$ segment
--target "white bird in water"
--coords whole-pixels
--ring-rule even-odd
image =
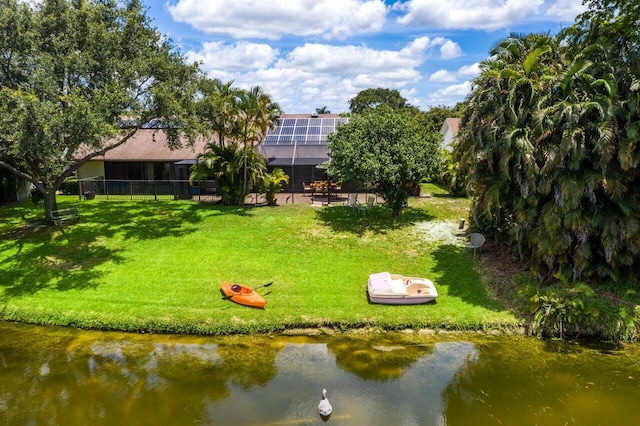
[[[322,397],[317,409],[319,414],[324,417],[329,416],[332,412],[332,407],[329,401],[326,396],[326,389],[323,389],[322,393]]]

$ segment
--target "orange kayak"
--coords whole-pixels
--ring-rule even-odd
[[[266,302],[264,298],[249,287],[243,285],[226,282],[221,282],[221,289],[225,296],[225,297],[239,304],[252,307],[260,308],[264,308]]]

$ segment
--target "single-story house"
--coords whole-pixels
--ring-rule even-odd
[[[449,151],[453,151],[452,145],[455,141],[460,125],[460,118],[446,118],[441,128],[440,132],[443,136],[443,140],[441,146],[445,149]]]
[[[189,159],[193,165],[198,155],[204,151],[205,141],[198,138],[193,147],[185,147],[173,150],[168,147],[165,133],[161,130],[155,129],[139,129],[131,139],[116,148],[108,151],[102,156],[95,157],[79,168],[77,172],[78,179],[96,178],[110,180],[187,180],[189,175],[189,166],[179,163]]]
[[[205,141],[199,139],[194,146],[173,150],[167,147],[166,136],[162,130],[154,129],[139,129],[133,137],[125,143],[87,162],[77,172],[78,179],[131,180],[147,180],[151,181],[174,180],[188,181],[191,166],[195,163],[198,155],[204,151]],[[291,179],[287,189],[302,190],[302,182],[326,178],[325,164],[329,161],[328,148],[328,135],[334,132],[339,125],[348,123],[349,119],[335,114],[282,114],[274,128],[270,129],[264,141],[255,148],[267,158],[267,166],[270,171],[279,166]]]

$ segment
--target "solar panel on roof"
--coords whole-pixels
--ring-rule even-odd
[[[328,143],[327,136],[336,131],[337,125],[346,123],[350,120],[346,118],[282,118],[273,129],[270,129],[264,142],[265,145],[293,145],[294,143],[300,145],[320,145]]]

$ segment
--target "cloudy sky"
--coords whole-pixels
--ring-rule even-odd
[[[576,16],[585,9],[580,0],[248,0],[147,0],[148,14],[160,32],[170,37],[188,59],[199,62],[208,75],[225,81],[234,80],[236,86],[246,88],[259,84],[288,113],[308,113],[325,106],[333,113],[348,111],[348,101],[363,89],[380,87],[398,90],[412,104],[426,110],[431,106],[443,105],[452,106],[469,94],[470,80],[478,73],[478,62],[487,58],[490,47],[497,41],[513,33],[547,32],[554,34],[572,24]]]

